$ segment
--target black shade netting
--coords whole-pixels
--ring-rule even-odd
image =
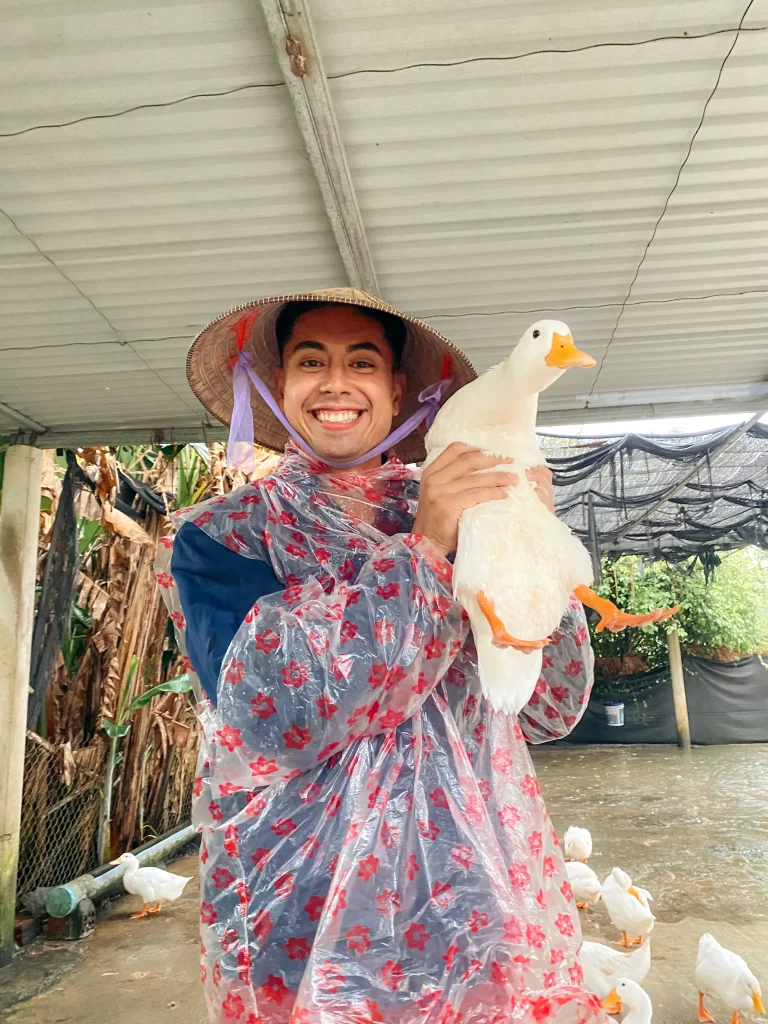
[[[597,556],[627,554],[649,555],[675,561],[716,548],[727,551],[751,544],[768,550],[768,425],[757,423],[745,432],[740,424],[704,433],[654,436],[572,437],[541,433],[538,440],[553,472],[557,514]]]

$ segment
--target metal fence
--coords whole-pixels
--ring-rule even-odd
[[[26,741],[19,863],[17,878],[17,901],[23,906],[22,897],[38,888],[62,884],[99,866],[97,847],[98,820],[101,803],[106,749],[103,743],[71,751],[68,744],[54,745],[29,732]],[[190,821],[196,752],[191,749],[173,760],[160,811],[149,819],[140,821],[141,835],[136,837],[139,843]]]
[[[100,748],[90,748],[93,752],[81,758],[79,767],[69,751],[46,743],[28,735],[25,756],[19,868],[17,880],[17,898],[39,887],[60,884],[96,867],[96,838],[101,797],[101,773],[96,771],[96,764],[101,764],[103,753]],[[89,768],[88,761],[97,761]]]

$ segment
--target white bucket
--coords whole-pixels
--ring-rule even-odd
[[[603,701],[607,720],[607,725],[615,727],[624,725],[624,703],[619,701]]]

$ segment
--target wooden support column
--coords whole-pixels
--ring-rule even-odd
[[[0,968],[9,964],[14,951],[14,926],[26,725],[32,632],[33,627],[42,463],[42,450],[25,445],[13,445],[6,451],[0,513]]]
[[[690,731],[680,643],[678,630],[673,630],[667,634],[667,642],[677,731],[679,746],[686,750],[691,750]]]

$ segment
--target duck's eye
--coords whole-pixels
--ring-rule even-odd
[[[540,336],[540,332],[539,330],[535,330],[533,333],[533,338],[537,338]]]

